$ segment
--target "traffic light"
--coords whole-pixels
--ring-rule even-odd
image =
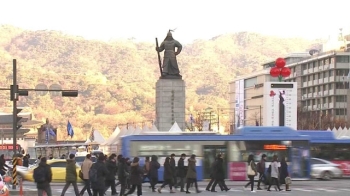
[[[22,124],[20,124],[24,121],[23,117],[18,116],[18,114],[24,109],[16,108],[17,109],[13,112],[16,114],[16,122],[15,120],[16,124],[16,131],[18,131],[22,126]]]
[[[78,91],[76,90],[63,90],[62,93],[62,97],[77,97],[78,95]]]

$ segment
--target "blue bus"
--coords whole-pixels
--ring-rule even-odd
[[[126,157],[140,157],[140,164],[143,164],[144,158],[148,156],[157,155],[159,158],[159,163],[163,165],[164,159],[174,153],[176,156],[176,164],[180,155],[184,153],[189,156],[194,153],[197,157],[197,180],[210,179],[211,165],[217,155],[221,154],[224,158],[226,174],[226,178],[230,180],[241,181],[247,180],[247,159],[250,154],[254,155],[256,161],[260,161],[262,153],[267,155],[267,162],[271,162],[273,155],[278,155],[278,157],[286,157],[289,166],[289,170],[292,178],[297,179],[310,179],[310,136],[286,127],[269,127],[255,126],[253,127],[243,127],[234,135],[200,134],[202,133],[180,133],[176,134],[160,133],[145,135],[133,135],[121,137],[118,146],[119,153]],[[159,171],[159,180],[163,181],[163,166]],[[269,163],[265,165],[268,167]]]

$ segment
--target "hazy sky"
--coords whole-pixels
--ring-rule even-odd
[[[57,30],[68,34],[81,36],[88,39],[110,40],[111,39],[130,38],[134,37],[138,40],[153,42],[155,37],[164,38],[168,29],[178,28],[173,36],[181,42],[190,42],[196,39],[207,39],[222,34],[243,31],[248,31],[287,37],[325,38],[331,34],[336,36],[341,27],[346,29],[350,26],[348,14],[350,5],[350,0],[317,1],[313,0],[172,0],[83,0],[8,0],[1,2],[0,11],[0,24],[8,24],[29,30]]]

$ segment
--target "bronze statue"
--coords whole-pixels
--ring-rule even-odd
[[[161,74],[161,78],[164,79],[181,79],[182,77],[180,73],[176,57],[180,53],[182,49],[182,45],[176,40],[172,37],[172,33],[170,32],[173,30],[169,30],[166,37],[159,47],[158,46],[158,41],[156,37],[156,50],[158,53],[158,58]],[[163,64],[162,66],[161,64],[160,55],[159,53],[161,52],[164,51]],[[177,48],[176,52],[175,48]]]

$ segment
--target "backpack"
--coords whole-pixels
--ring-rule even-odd
[[[34,181],[38,183],[43,182],[45,182],[47,180],[46,177],[46,171],[45,167],[44,167],[38,166],[40,167],[35,168],[33,174]]]
[[[97,176],[97,169],[95,164],[93,164],[89,171],[89,178],[90,182],[94,182],[93,183],[98,181]]]

